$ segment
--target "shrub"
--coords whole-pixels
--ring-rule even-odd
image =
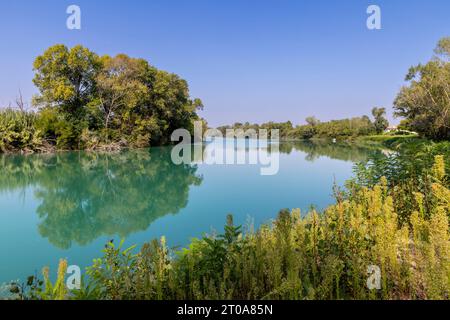
[[[450,190],[441,183],[445,176],[444,159],[438,155],[431,171],[429,195],[414,191],[409,214],[402,220],[394,202],[397,191],[389,187],[387,179],[383,178],[373,187],[358,186],[350,189],[346,194],[336,190],[336,203],[328,208],[321,214],[312,209],[306,216],[302,216],[299,210],[283,210],[272,224],[262,226],[258,231],[243,233],[240,227],[235,227],[230,215],[223,234],[193,240],[187,248],[173,252],[167,248],[165,238],[144,245],[137,254],[133,253],[134,247],[124,250],[109,243],[104,250],[104,257],[96,260],[88,270],[89,279],[88,286],[79,291],[68,294],[66,298],[83,298],[86,292],[98,299],[185,299],[189,300],[206,299],[449,299],[450,289],[450,239],[449,234]],[[368,266],[376,266],[381,270],[380,290],[370,290],[367,286]],[[429,205],[424,205],[424,197],[429,198]],[[399,198],[406,201],[411,198]]]
[[[38,116],[32,112],[26,112],[10,109],[0,110],[0,152],[13,152],[18,151],[31,152],[40,150],[42,146],[41,132],[36,128],[35,124]]]

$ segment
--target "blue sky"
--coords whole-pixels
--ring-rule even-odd
[[[313,115],[325,120],[368,114],[373,106],[385,106],[391,112],[393,101],[410,66],[429,59],[439,38],[450,35],[450,0],[328,0],[156,0],[107,1],[103,0],[44,0],[40,1],[22,0],[0,1],[0,105],[5,106],[14,99],[20,87],[27,100],[34,94],[32,61],[49,46],[60,43],[70,46],[81,44],[100,54],[126,53],[131,56],[146,58],[155,66],[179,74],[189,82],[192,96],[201,98],[206,106],[202,114],[213,126],[238,121],[262,122],[271,120],[303,123],[306,116]],[[66,8],[72,4],[80,5],[82,12],[82,30],[72,32],[66,28]],[[367,30],[366,25],[366,9],[371,4],[380,5],[382,13],[382,30]]]

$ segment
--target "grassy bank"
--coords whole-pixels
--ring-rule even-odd
[[[414,144],[427,141],[429,140],[422,138],[415,134],[406,134],[402,135],[390,134],[385,134],[383,135],[372,135],[357,137],[355,140],[356,142],[381,145],[387,147],[392,147],[398,145],[402,143],[410,143]]]
[[[17,297],[28,299],[253,299],[450,299],[450,244],[448,219],[450,212],[450,194],[443,156],[436,156],[434,165],[413,179],[421,179],[424,183],[402,183],[392,187],[385,177],[372,187],[364,187],[356,181],[350,182],[345,191],[335,190],[336,203],[321,213],[312,210],[304,215],[298,210],[282,210],[275,221],[255,231],[235,226],[230,215],[223,234],[193,240],[187,248],[180,250],[169,250],[164,239],[146,244],[136,254],[134,248],[124,250],[109,243],[104,250],[104,256],[96,260],[87,271],[89,277],[82,289],[69,292],[64,285],[64,277],[68,262],[61,260],[57,283],[53,284],[49,281],[49,270],[44,268],[44,279],[41,283],[33,277],[28,280],[28,289],[22,291],[18,285],[14,287]],[[380,277],[379,289],[370,290],[367,285],[370,275],[367,270],[379,267]]]

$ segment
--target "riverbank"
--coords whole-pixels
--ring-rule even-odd
[[[416,134],[397,135],[393,134],[391,135],[376,135],[364,136],[356,138],[355,141],[371,144],[370,143],[381,145],[380,144],[386,147],[393,147],[398,146],[405,143],[412,144],[431,142],[432,141],[421,137]]]
[[[43,282],[33,276],[28,280],[29,285],[24,292],[18,284],[11,287],[18,299],[66,299],[147,300],[164,299],[168,300],[249,299],[402,299],[449,299],[450,293],[449,265],[450,243],[448,228],[448,217],[450,213],[450,190],[443,184],[448,178],[445,171],[444,157],[436,156],[432,168],[394,187],[384,177],[371,188],[354,181],[346,192],[335,190],[336,202],[320,213],[312,209],[305,215],[298,210],[282,210],[275,221],[254,231],[250,226],[244,229],[234,224],[230,215],[223,234],[194,239],[184,250],[170,250],[164,237],[146,244],[135,254],[134,247],[125,250],[122,245],[107,244],[103,256],[87,269],[89,279],[80,290],[68,291],[64,285],[67,261],[61,260],[55,286],[51,283],[48,269],[44,269]],[[380,277],[371,279],[368,270],[373,274]]]
[[[282,142],[308,142],[322,144],[326,143],[328,144],[351,145],[356,145],[372,149],[377,149],[384,148],[393,150],[404,147],[411,147],[419,145],[430,145],[442,143],[446,143],[445,141],[441,142],[435,142],[421,137],[416,134],[402,135],[397,135],[373,135],[353,137],[348,137],[336,139],[315,137],[310,139],[281,139]]]

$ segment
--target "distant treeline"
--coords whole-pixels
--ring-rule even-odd
[[[445,37],[440,40],[435,50],[435,55],[428,63],[411,67],[405,79],[408,84],[401,89],[393,103],[395,116],[404,118],[397,129],[416,132],[425,138],[436,140],[450,140],[450,37]],[[217,128],[223,132],[230,128],[247,130],[252,129],[279,129],[281,139],[290,139],[335,138],[364,136],[382,133],[389,125],[385,115],[386,110],[382,108],[374,108],[372,111],[373,121],[367,116],[322,122],[314,117],[307,117],[305,125],[294,126],[291,121],[280,123],[270,122],[262,124],[236,123],[231,126],[225,126]]]
[[[282,123],[270,122],[262,124],[236,123],[231,126],[223,126],[218,128],[224,135],[228,129],[242,129],[245,131],[253,129],[254,130],[265,129],[269,131],[273,129],[279,129],[279,134],[281,139],[299,139],[355,137],[382,133],[390,125],[385,117],[386,111],[384,108],[374,108],[372,112],[374,116],[374,122],[367,116],[357,117],[348,119],[336,120],[326,122],[322,122],[313,116],[306,119],[307,124],[303,125],[294,126],[291,121],[283,122]]]
[[[122,53],[114,57],[98,55],[86,48],[77,46],[70,49],[63,45],[55,45],[36,58],[34,65],[35,76],[33,81],[40,93],[33,100],[34,112],[27,111],[21,99],[18,99],[17,108],[0,111],[0,152],[26,151],[30,152],[51,150],[96,149],[112,150],[127,147],[143,147],[164,144],[168,142],[173,131],[179,128],[193,129],[193,121],[198,120],[197,110],[203,106],[199,99],[190,99],[188,83],[175,74],[159,70],[144,59],[132,58]]]
[[[175,74],[159,70],[142,59],[137,59],[121,54],[114,57],[100,56],[80,45],[70,49],[63,45],[56,45],[47,50],[34,61],[35,76],[33,81],[40,93],[33,99],[34,112],[27,111],[21,98],[17,100],[17,108],[0,111],[0,152],[14,152],[18,151],[33,152],[58,150],[91,149],[114,150],[124,148],[137,148],[168,143],[173,131],[180,128],[192,130],[194,121],[201,120],[196,111],[203,106],[201,101],[190,97],[188,83]],[[409,84],[401,89],[394,102],[395,115],[403,118],[399,128],[419,133],[423,137],[435,140],[450,140],[450,36],[439,41],[434,57],[426,64],[411,67],[405,79]],[[384,108],[373,108],[372,113],[373,119],[366,116],[322,122],[314,117],[307,117],[305,125],[294,126],[290,121],[283,123],[269,122],[261,125],[246,123],[237,123],[230,127],[237,129],[279,129],[281,139],[341,138],[380,134],[388,127]],[[225,133],[228,126],[218,128]]]

